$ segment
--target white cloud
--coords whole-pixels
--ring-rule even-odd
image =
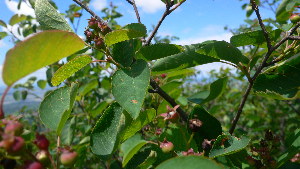
[[[182,38],[174,43],[182,45],[187,45],[191,44],[200,43],[209,40],[216,40],[221,41],[223,40],[229,42],[232,35],[232,34],[224,30],[223,26],[217,25],[209,25],[199,30],[199,32],[195,34],[194,35],[193,37],[183,38]]]
[[[107,7],[107,0],[93,0],[90,4],[93,9],[97,11],[101,11],[103,8]]]
[[[223,27],[218,25],[209,25],[199,30],[199,33],[192,37],[181,39],[173,43],[181,45],[187,45],[199,43],[209,40],[216,40],[221,41],[223,40],[229,42],[232,35],[231,33],[224,31]],[[211,63],[197,66],[195,68],[203,73],[202,76],[208,76],[210,71],[214,70],[219,71],[221,67],[222,68],[230,68],[234,70],[236,69],[234,67],[227,64],[218,62],[213,62],[215,63]]]
[[[5,0],[5,3],[8,8],[8,9],[17,14],[22,14],[26,15],[35,16],[34,10],[30,7],[29,7],[27,3],[23,2],[22,1],[20,9],[18,9],[18,2],[13,0],[9,1],[10,0]]]
[[[141,8],[141,12],[142,11],[146,13],[154,13],[160,10],[165,8],[165,4],[160,0],[135,0],[135,1],[137,5],[137,6]]]
[[[220,33],[222,34],[218,34],[209,36],[198,36],[190,38],[182,39],[175,42],[175,44],[183,45],[187,45],[199,43],[209,40],[216,40],[221,41],[223,40],[229,42],[230,38],[233,35],[230,33]]]

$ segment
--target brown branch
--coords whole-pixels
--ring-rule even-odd
[[[0,105],[0,119],[2,119],[6,116],[5,115],[3,107],[5,98],[8,92],[11,87],[11,86],[12,85],[8,86],[7,87],[3,93],[1,98]]]
[[[252,3],[252,8],[255,12],[259,22],[259,24],[263,31],[264,36],[267,42],[268,51],[269,49],[270,51],[272,47],[271,42],[268,31],[267,31],[263,22],[260,14],[259,9],[255,1],[256,0],[250,0],[251,5]]]
[[[231,129],[230,127],[229,133],[232,135],[236,127],[238,121],[243,110],[243,108],[249,95],[251,90],[253,86],[253,82],[250,82],[244,94],[241,102],[238,108],[238,109],[237,113],[232,122]]]
[[[135,0],[126,0],[127,2],[133,6],[137,19],[140,24],[141,22],[141,21],[139,13],[136,5]]]
[[[168,102],[170,103],[172,107],[176,107],[174,106],[178,105],[175,100],[171,97],[164,91],[160,88],[158,84],[152,79],[150,80],[150,84],[152,87],[154,89],[149,91],[152,93],[156,93],[158,94]],[[184,111],[180,106],[179,108],[178,106],[177,111],[179,114],[181,118],[184,122],[187,122],[188,118],[186,112],[184,112]]]
[[[158,23],[151,34],[147,40],[144,45],[146,45],[144,46],[150,45],[150,44],[152,40],[156,34],[162,23],[166,17],[167,16],[170,14],[186,1],[187,0],[184,0],[174,6],[171,10],[171,8],[173,4],[167,3],[166,5],[166,9]]]
[[[126,0],[129,4],[133,5],[133,2],[130,0]]]
[[[247,99],[253,86],[254,82],[263,69],[264,68],[269,66],[270,64],[267,63],[267,61],[273,52],[285,42],[290,38],[292,37],[292,35],[297,29],[300,25],[300,23],[299,23],[294,27],[291,30],[288,36],[285,37],[279,41],[276,45],[272,46],[271,43],[268,32],[266,30],[261,18],[258,7],[255,2],[255,0],[249,0],[251,1],[253,10],[255,10],[260,25],[263,31],[265,37],[267,41],[268,47],[268,51],[265,56],[261,64],[258,68],[253,76],[249,82],[249,84],[243,96],[243,98],[238,108],[238,109],[237,113],[232,122],[231,129],[230,127],[229,133],[232,135],[236,127],[238,121],[240,117]]]

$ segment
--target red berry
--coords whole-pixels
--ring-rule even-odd
[[[168,153],[174,149],[174,147],[173,143],[168,141],[165,139],[164,140],[164,141],[160,143],[160,147],[161,149],[164,153]]]
[[[63,165],[68,166],[72,166],[76,161],[77,156],[78,154],[76,152],[67,150],[63,150],[63,152],[60,156],[60,161]]]
[[[14,141],[11,147],[8,151],[13,153],[18,152],[22,149],[25,143],[24,139],[22,137],[16,136],[18,137],[15,137]]]
[[[2,147],[6,150],[9,150],[13,144],[14,143],[14,139],[15,139],[13,135],[9,134],[3,134],[2,137],[2,141],[0,143],[0,147]]]
[[[50,144],[48,140],[45,136],[46,135],[41,134],[43,135],[39,135],[37,132],[36,136],[36,140],[34,142],[40,150],[48,150],[49,144]]]
[[[32,162],[30,162],[26,164],[24,168],[27,169],[43,169],[43,167],[41,163],[34,161]]]
[[[184,152],[182,152],[183,157],[184,156],[188,156],[191,155],[200,156],[204,154],[202,153],[198,153],[194,152],[193,148],[190,148],[188,151]]]
[[[5,133],[8,133],[6,134],[10,133],[15,135],[19,135],[21,134],[23,130],[23,126],[20,122],[16,121],[9,121],[6,126],[5,129]]]
[[[156,129],[155,133],[156,135],[160,135],[162,133],[162,129],[161,128],[157,128],[159,129]]]
[[[161,74],[161,78],[166,78],[167,75],[165,74]]]
[[[300,21],[300,16],[296,14],[292,14],[294,15],[290,16],[290,20],[292,23],[296,23]]]
[[[91,17],[93,18],[89,19],[88,24],[89,28],[93,29],[97,29],[98,22],[95,18]]]

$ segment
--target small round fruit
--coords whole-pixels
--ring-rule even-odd
[[[63,165],[68,166],[72,166],[76,161],[76,159],[78,155],[76,152],[73,152],[66,150],[60,155],[60,161]]]
[[[14,141],[9,151],[10,152],[15,153],[21,151],[25,144],[25,142],[23,138],[18,136],[16,137],[15,137]]]
[[[160,147],[162,151],[162,152],[167,153],[171,152],[174,148],[174,147],[173,143],[168,141],[165,139],[164,141],[160,143]]]
[[[48,140],[45,135],[41,135],[37,133],[36,136],[36,140],[34,142],[40,150],[48,150],[49,144],[50,144]]]
[[[290,18],[290,20],[292,23],[296,23],[300,21],[300,16],[296,14],[293,14]]]
[[[16,121],[9,121],[6,126],[5,129],[5,133],[8,134],[10,133],[15,135],[19,135],[21,134],[23,130],[23,126],[20,122]]]
[[[41,163],[34,161],[32,162],[31,162],[27,164],[26,163],[25,169],[43,169],[43,167]]]
[[[48,164],[50,161],[47,155],[47,151],[46,150],[43,150],[39,151],[36,155],[36,159],[43,164]]]

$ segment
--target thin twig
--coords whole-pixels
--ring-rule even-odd
[[[249,95],[253,85],[253,82],[250,83],[249,81],[249,84],[244,94],[241,102],[238,109],[237,113],[232,122],[231,129],[230,127],[229,133],[232,135],[236,127],[238,121],[243,110],[243,108]]]
[[[57,152],[56,156],[57,154],[56,160],[56,164],[57,168],[60,168],[59,155],[60,157],[61,150],[61,146],[60,148],[61,144],[60,136],[57,136],[57,150],[56,154]]]
[[[3,107],[5,98],[8,92],[11,87],[12,86],[7,86],[7,87],[3,93],[1,98],[0,105],[0,119],[3,119],[5,115]]]
[[[54,169],[57,169],[57,167],[49,151],[47,150],[46,152],[47,156],[49,159]]]
[[[141,22],[141,21],[139,13],[136,5],[135,0],[126,0],[127,2],[133,6],[137,19],[140,24]]]
[[[164,91],[160,88],[158,84],[152,79],[150,81],[150,85],[152,86],[154,90],[151,90],[154,92],[158,94],[162,97],[168,102],[170,103],[172,107],[176,107],[174,106],[178,105],[175,100],[171,97]],[[181,118],[184,122],[187,122],[188,118],[186,112],[184,112],[184,110],[180,107],[178,107],[176,111],[178,112]]]
[[[259,23],[259,24],[263,31],[264,36],[267,42],[268,51],[269,49],[270,51],[272,47],[271,42],[268,31],[267,31],[263,22],[260,14],[259,9],[255,1],[256,0],[250,0],[251,4],[252,4],[252,8],[255,12],[257,16]]]
[[[133,5],[133,2],[130,0],[126,0],[129,4]]]
[[[162,23],[166,17],[167,16],[170,14],[186,1],[187,0],[185,0],[181,1],[181,2],[177,4],[171,9],[171,5],[173,4],[168,4],[167,2],[166,7],[166,9],[158,23],[149,37],[145,43],[145,46],[150,45],[150,44],[152,40],[156,34]]]
[[[300,111],[296,109],[293,105],[293,103],[292,105],[289,101],[285,101],[293,110],[295,112],[299,115],[300,115]]]
[[[288,36],[280,40],[276,45],[272,46],[271,43],[268,32],[266,30],[261,18],[258,7],[255,2],[255,0],[250,0],[250,1],[252,4],[253,10],[255,10],[260,25],[264,33],[264,35],[267,41],[268,47],[268,51],[265,56],[261,64],[258,68],[253,76],[249,82],[249,84],[244,94],[241,102],[238,109],[237,113],[232,122],[231,129],[230,127],[229,133],[232,134],[233,134],[234,131],[238,121],[240,117],[244,107],[246,101],[248,97],[253,86],[254,82],[263,69],[264,68],[270,65],[271,64],[267,64],[267,61],[273,52],[292,36],[292,35],[297,29],[300,25],[300,23],[299,23],[294,27],[291,30]]]

